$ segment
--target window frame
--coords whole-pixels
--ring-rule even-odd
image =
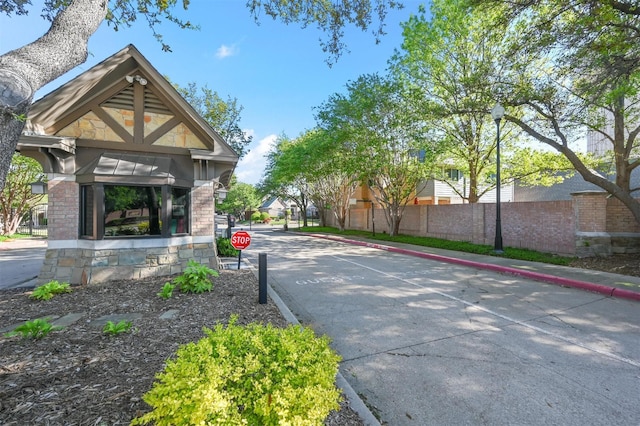
[[[184,186],[175,185],[146,183],[142,184],[119,182],[110,183],[96,182],[88,182],[80,185],[79,209],[80,213],[78,228],[79,239],[96,240],[169,238],[191,235],[191,224],[193,219],[191,202],[192,188]],[[161,231],[159,235],[127,235],[105,236],[105,186],[150,187],[159,187],[161,191],[162,202],[160,210]],[[173,218],[173,189],[184,190],[186,199],[184,213],[186,217],[186,227],[185,232],[177,233],[171,233],[171,222]],[[87,209],[87,199],[89,187],[93,188],[92,193],[93,197],[91,210]],[[90,234],[86,232],[89,219],[91,220],[93,232]]]

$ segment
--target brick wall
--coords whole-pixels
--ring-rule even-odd
[[[551,201],[547,202],[504,203],[501,207],[502,230],[503,242],[505,246],[533,249],[537,251],[564,254],[573,254],[575,249],[574,214],[572,201]],[[495,224],[488,228],[489,236],[495,232]],[[488,215],[495,221],[495,213]],[[486,222],[491,224],[491,219]],[[495,212],[495,205],[492,210]]]
[[[618,253],[640,253],[640,227],[629,210],[620,202],[601,192],[575,193],[573,200],[559,201],[501,203],[501,224],[504,247],[517,247],[565,255],[588,256]],[[495,204],[487,203],[451,205],[407,205],[400,227],[400,234],[432,237],[458,241],[468,241],[478,244],[493,245],[495,237],[496,211]],[[351,208],[347,228],[372,231],[371,209]],[[389,232],[382,209],[375,209],[375,232]]]
[[[607,232],[629,232],[640,233],[640,226],[628,209],[622,202],[615,198],[611,197],[606,200],[607,217],[606,226]]]
[[[581,232],[605,232],[607,220],[607,206],[606,193],[602,192],[582,192],[573,194],[575,206],[575,221],[576,231]]]
[[[422,210],[426,212],[419,216],[425,220],[425,226],[422,231],[423,235],[438,238],[460,241],[474,241],[474,210],[478,207],[472,204],[464,205],[417,205],[406,206],[410,210]],[[402,222],[401,228],[405,227]]]

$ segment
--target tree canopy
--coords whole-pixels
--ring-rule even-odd
[[[608,1],[596,2],[588,0],[567,3],[559,0],[547,0],[539,2],[518,1],[472,0],[476,7],[475,13],[483,14],[496,23],[507,23],[509,29],[505,40],[508,69],[496,78],[495,97],[507,106],[506,119],[515,124],[534,139],[551,147],[566,157],[583,179],[601,188],[625,204],[640,224],[640,202],[632,194],[640,188],[632,188],[630,184],[631,173],[640,165],[640,96],[640,51],[638,42],[640,35],[640,13],[635,1]],[[594,168],[579,155],[575,142],[584,138],[585,129],[590,130],[608,145],[612,167],[615,171],[613,180]]]
[[[336,144],[350,160],[344,163],[358,176],[360,181],[371,186],[373,198],[383,206],[391,235],[397,234],[405,206],[416,196],[428,175],[439,148],[438,144],[434,144],[428,126],[419,116],[400,82],[388,76],[371,74],[360,76],[356,81],[347,83],[347,94],[333,94],[318,110],[317,119],[319,127],[326,130]]]
[[[232,178],[231,186],[225,199],[218,205],[216,210],[218,210],[232,214],[239,218],[243,218],[245,213],[250,210],[254,210],[260,207],[260,198],[255,187],[249,184],[241,182],[237,182],[235,175]]]
[[[48,32],[33,42],[0,56],[0,190],[4,187],[12,155],[16,147],[35,92],[49,82],[86,61],[88,40],[105,20],[116,30],[130,25],[138,19],[145,19],[154,35],[161,43],[163,50],[171,50],[157,30],[161,22],[168,21],[185,29],[198,27],[189,21],[180,20],[174,12],[177,7],[188,8],[190,0],[71,0],[65,1],[45,0],[41,15],[52,22]],[[396,0],[373,0],[353,2],[329,2],[322,0],[249,0],[246,5],[251,16],[258,21],[264,15],[281,21],[286,24],[297,23],[304,27],[313,24],[329,35],[329,40],[322,43],[323,47],[332,57],[337,59],[346,46],[341,40],[345,26],[354,25],[364,30],[377,26],[373,33],[379,36],[383,34],[385,16],[390,9],[403,7]],[[0,0],[0,12],[10,16],[28,13],[34,6],[27,0]]]
[[[206,86],[198,88],[196,82],[190,82],[186,88],[181,87],[176,84],[173,85],[178,91],[196,110],[225,140],[236,152],[241,159],[248,151],[248,147],[252,140],[252,136],[245,133],[240,126],[241,116],[243,109],[242,105],[239,105],[237,98],[232,98],[229,95],[226,100],[222,99],[217,91],[212,90]]]

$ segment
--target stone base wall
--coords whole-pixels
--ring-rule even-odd
[[[219,269],[214,241],[202,243],[188,243],[180,245],[156,247],[110,248],[84,248],[80,247],[72,248],[49,248],[46,253],[44,264],[38,277],[39,285],[53,280],[83,285],[100,283],[117,280],[169,276],[181,273],[191,259],[214,269]]]
[[[576,234],[576,249],[575,256],[580,257],[607,256],[614,254],[631,254],[640,253],[640,233],[617,233],[595,232],[581,232]]]

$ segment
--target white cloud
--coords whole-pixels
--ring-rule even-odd
[[[258,183],[262,177],[266,164],[267,159],[266,156],[274,145],[278,135],[272,134],[260,140],[251,147],[249,153],[242,158],[238,164],[235,171],[238,181],[254,185]],[[249,130],[244,132],[251,135],[253,130]]]
[[[219,59],[223,59],[227,57],[236,55],[238,53],[238,49],[235,44],[230,46],[225,45],[221,45],[217,50],[216,53],[216,57]]]

